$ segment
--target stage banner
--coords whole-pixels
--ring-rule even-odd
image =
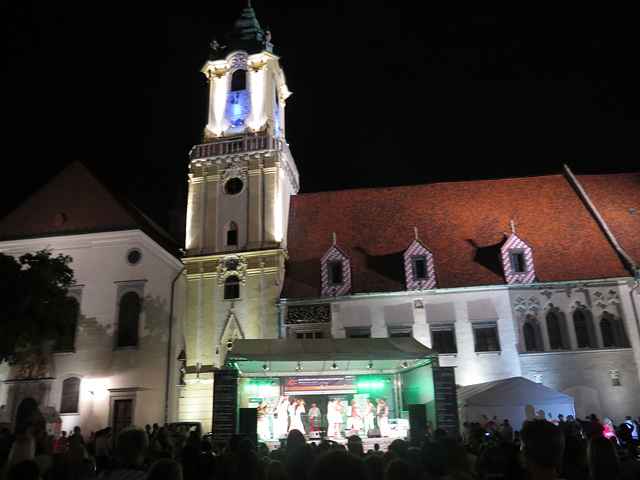
[[[307,376],[286,377],[285,382],[284,391],[285,395],[323,394],[351,394],[357,392],[355,375],[344,375],[342,376],[337,375],[333,376]]]
[[[446,431],[452,438],[458,438],[460,433],[455,378],[454,367],[432,367],[434,385],[435,403],[436,426]]]
[[[219,441],[228,440],[232,435],[236,433],[237,413],[237,382],[238,372],[235,370],[220,370],[214,372],[214,383],[213,416],[212,441]]]

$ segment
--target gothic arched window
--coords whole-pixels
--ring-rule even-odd
[[[547,333],[549,340],[549,345],[551,350],[567,349],[568,345],[566,339],[566,333],[564,330],[564,318],[561,318],[558,312],[551,310],[546,315]]]
[[[523,326],[523,333],[525,344],[525,351],[535,351],[537,350],[535,334],[534,326],[530,322],[526,322]]]
[[[117,334],[117,347],[129,347],[138,345],[138,339],[139,321],[141,306],[140,296],[136,292],[130,291],[120,297]]]
[[[603,318],[600,323],[600,327],[602,336],[603,344],[604,347],[616,347],[615,343],[613,331],[613,327],[610,320],[606,318]]]
[[[589,313],[580,308],[578,308],[572,313],[578,348],[594,348],[596,347],[592,330],[592,326],[590,320],[588,317]]]

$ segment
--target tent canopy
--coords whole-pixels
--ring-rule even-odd
[[[463,418],[470,421],[491,420],[496,418],[500,423],[504,417],[509,419],[514,428],[518,429],[523,421],[537,418],[551,420],[557,417],[558,413],[575,415],[575,410],[573,397],[521,377],[515,377],[506,379],[461,387],[457,390],[457,397]]]

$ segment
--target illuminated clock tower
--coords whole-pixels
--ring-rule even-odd
[[[228,348],[236,338],[277,338],[279,334],[275,303],[280,293],[283,282],[290,197],[298,192],[298,172],[285,138],[284,107],[289,91],[277,56],[273,54],[270,33],[262,30],[250,5],[245,8],[225,42],[212,41],[210,58],[201,69],[209,81],[208,117],[201,144],[194,146],[190,153],[189,189],[186,232],[187,318],[185,329],[186,375],[180,410],[181,421],[193,416],[200,420],[211,414],[211,404],[206,400],[212,392],[211,382],[213,370],[221,367]],[[202,405],[202,411],[195,411],[197,403]]]

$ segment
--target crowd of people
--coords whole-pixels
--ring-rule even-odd
[[[614,428],[615,436],[606,437],[603,423],[594,415],[584,420],[568,417],[552,422],[540,419],[525,422],[517,431],[507,422],[465,423],[463,436],[456,439],[437,429],[419,443],[396,438],[383,453],[378,444],[366,452],[360,436],[352,435],[343,443],[328,439],[310,443],[299,430],[293,428],[280,448],[269,450],[266,444],[241,435],[235,435],[225,442],[213,443],[196,430],[188,431],[182,426],[127,427],[114,438],[110,427],[93,433],[86,440],[78,426],[69,437],[63,432],[57,439],[33,428],[19,435],[11,435],[5,430],[0,436],[0,480],[344,480],[542,480],[553,479],[576,480],[636,480],[640,478],[639,439],[640,423],[630,417]]]

